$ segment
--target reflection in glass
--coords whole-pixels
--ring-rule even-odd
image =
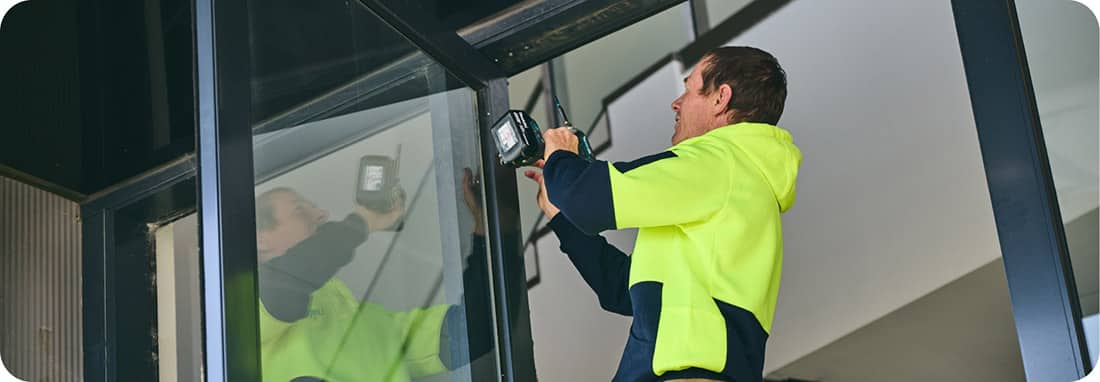
[[[491,350],[492,344],[488,294],[478,286],[488,284],[476,151],[471,151],[464,162],[447,163],[446,169],[438,168],[433,146],[432,115],[425,113],[270,179],[257,187],[256,212],[261,307],[261,350],[265,380],[281,381],[304,376],[335,380],[398,381],[448,372]],[[295,128],[317,133],[326,131],[324,125],[337,121],[323,121]],[[449,198],[458,216],[443,216],[440,206]],[[449,269],[462,276],[448,284],[444,278]],[[479,322],[466,321],[467,312],[482,312]],[[370,110],[336,119],[354,119]],[[453,180],[446,187],[438,182],[440,178]],[[445,243],[450,236],[459,238],[459,242]],[[439,191],[448,189],[456,192],[447,196]],[[471,97],[465,90],[454,93]]]
[[[317,380],[333,381],[488,380],[497,379],[486,248],[475,94],[356,1],[325,1],[300,9],[292,4],[277,2],[253,8],[253,92],[254,150],[262,373],[264,381]]]

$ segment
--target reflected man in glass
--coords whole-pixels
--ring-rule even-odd
[[[443,304],[398,312],[391,311],[380,305],[358,300],[343,282],[333,276],[353,259],[357,248],[373,233],[392,230],[399,225],[405,212],[403,192],[396,196],[387,212],[378,212],[359,205],[339,221],[331,221],[328,214],[291,188],[281,187],[264,192],[256,198],[262,370],[264,381],[408,381],[414,378],[441,373],[468,363],[470,359],[489,352],[492,346],[491,321],[489,317],[489,296],[480,286],[487,282],[487,267],[482,256],[468,256],[463,275],[466,307]],[[465,176],[464,198],[475,219],[472,254],[486,253],[480,197],[471,172],[467,168]],[[450,354],[451,334],[469,337],[470,356]],[[467,322],[466,311],[484,313],[484,317]]]

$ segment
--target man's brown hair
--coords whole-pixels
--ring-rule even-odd
[[[709,50],[700,61],[707,63],[701,74],[703,83],[702,95],[709,95],[723,84],[729,85],[732,90],[732,96],[726,108],[730,113],[730,123],[749,122],[758,122],[776,125],[783,111],[787,90],[786,74],[774,56],[758,48],[738,46],[736,47],[721,47]]]

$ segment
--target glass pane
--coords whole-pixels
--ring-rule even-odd
[[[1083,316],[1090,317],[1096,316],[1100,307],[1100,240],[1096,234],[1100,229],[1100,178],[1098,174],[1100,163],[1100,119],[1097,114],[1100,101],[1098,65],[1100,40],[1096,20],[1086,6],[1074,1],[1017,0],[1016,4],[1018,16],[1047,150]],[[1096,319],[1086,320],[1086,338],[1094,365],[1098,355],[1094,352],[1097,342]]]
[[[153,233],[155,259],[157,343],[158,348],[157,363],[160,382],[189,381],[199,381],[203,379],[202,368],[202,314],[200,298],[201,290],[200,281],[197,214],[192,213],[180,219],[157,228]]]
[[[546,80],[548,76],[546,72],[547,65],[540,65],[508,78],[509,100],[512,109],[528,111],[532,118],[544,128],[553,127],[554,120],[552,102],[549,96],[551,93]],[[540,255],[535,243],[540,236],[539,230],[546,225],[547,221],[535,204],[526,202],[536,198],[538,190],[536,183],[525,179],[524,173],[531,168],[518,168],[516,172],[518,197],[521,202],[519,206],[521,230],[520,235],[523,243],[525,272],[529,289],[540,283]]]
[[[554,124],[547,111],[548,105],[546,98],[546,84],[542,84],[544,66],[540,65],[529,69],[525,72],[508,78],[508,102],[512,109],[525,109],[530,105],[531,118],[538,122],[540,126]],[[540,219],[541,213],[537,205],[525,201],[535,200],[539,189],[535,184],[524,177],[524,173],[529,168],[516,168],[516,187],[519,197],[519,216],[522,238],[526,242],[536,224]],[[525,260],[528,266],[535,259],[530,255]]]
[[[287,2],[266,3],[253,9],[253,106],[261,347],[260,351],[264,381],[287,381],[299,378],[357,381],[403,381],[416,380],[489,381],[497,378],[484,222],[475,94],[358,2],[321,1],[302,10]]]

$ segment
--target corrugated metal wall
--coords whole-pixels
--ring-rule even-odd
[[[79,219],[79,205],[71,201],[5,177],[0,177],[0,354],[7,369],[19,379],[31,381],[82,381],[81,256],[81,231]]]

